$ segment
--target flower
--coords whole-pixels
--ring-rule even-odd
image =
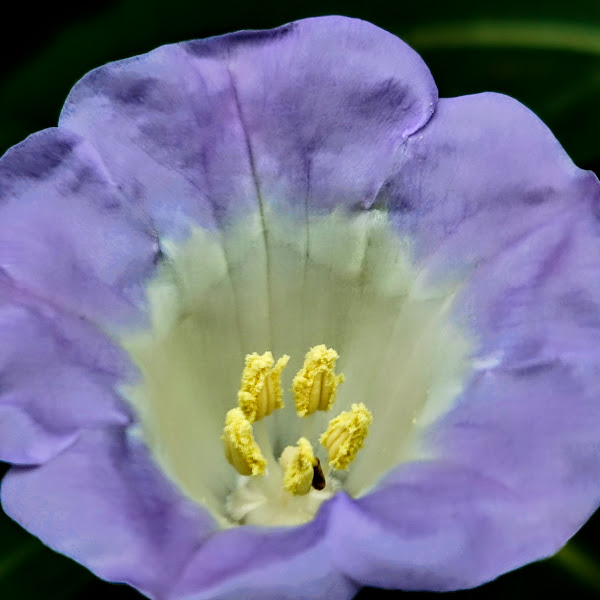
[[[84,76],[68,97],[57,128],[40,131],[8,151],[0,163],[0,458],[14,464],[1,485],[4,511],[51,547],[74,558],[105,579],[128,583],[154,599],[177,600],[220,598],[350,598],[362,584],[409,590],[452,590],[478,585],[520,565],[556,552],[596,508],[600,497],[600,370],[597,340],[600,327],[599,188],[595,175],[577,169],[545,126],[516,100],[493,93],[439,100],[431,75],[418,55],[396,37],[360,20],[331,17],[299,21],[270,31],[250,31],[158,48],[149,54],[106,65]]]

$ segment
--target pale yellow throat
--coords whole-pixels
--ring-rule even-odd
[[[181,493],[210,512],[219,527],[254,525],[262,527],[292,526],[312,521],[323,503],[340,490],[355,498],[371,492],[384,475],[405,462],[436,458],[438,449],[424,432],[453,407],[472,369],[473,339],[454,305],[461,292],[461,272],[442,280],[423,263],[416,264],[411,240],[397,235],[385,210],[346,213],[340,209],[328,215],[308,215],[305,223],[269,207],[264,214],[253,213],[216,231],[193,226],[183,239],[161,239],[163,257],[147,288],[148,325],[111,332],[139,369],[139,375],[118,387],[137,417],[127,433],[145,443],[163,473]]]
[[[242,476],[251,477],[271,476],[280,482],[283,492],[296,496],[304,496],[314,490],[320,491],[327,488],[327,475],[330,469],[346,471],[365,442],[372,419],[371,413],[363,403],[353,404],[350,410],[342,412],[331,420],[326,430],[318,439],[327,453],[327,466],[322,468],[320,459],[316,457],[311,441],[304,436],[300,437],[295,444],[286,446],[276,462],[269,441],[262,429],[260,444],[255,440],[252,426],[283,406],[283,391],[281,385],[281,373],[290,358],[285,354],[276,363],[270,351],[260,355],[256,353],[247,355],[238,394],[238,406],[228,411],[222,439],[227,460]],[[343,374],[335,374],[334,370],[338,355],[336,351],[323,345],[317,345],[307,352],[303,366],[294,377],[292,389],[298,417],[309,418],[316,410],[329,411],[334,404],[338,387],[344,380]]]

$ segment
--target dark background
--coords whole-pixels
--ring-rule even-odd
[[[579,167],[600,171],[600,0],[505,0],[501,2],[466,0],[432,0],[417,2],[344,2],[339,0],[267,3],[232,0],[209,4],[180,0],[108,0],[95,5],[80,3],[11,4],[11,18],[2,17],[3,29],[0,46],[0,154],[32,132],[56,124],[60,108],[71,86],[87,71],[106,62],[149,51],[158,45],[243,29],[273,27],[298,18],[336,13],[363,18],[399,35],[420,52],[434,74],[441,96],[453,96],[489,90],[510,94],[529,106],[548,124]],[[143,597],[126,586],[104,583],[73,562],[49,550],[0,513],[0,598],[10,600],[75,600],[99,597],[109,600],[139,600]],[[600,516],[596,514],[557,556],[525,567],[477,589],[449,594],[452,599],[545,597],[554,594],[576,598],[600,598]],[[364,589],[357,599],[430,598],[435,594]]]

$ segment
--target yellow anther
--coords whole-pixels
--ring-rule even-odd
[[[240,408],[234,408],[227,412],[226,421],[222,438],[224,443],[225,453],[228,462],[242,475],[249,475],[260,476],[264,475],[267,463],[263,456],[260,448],[254,439],[252,431],[252,424],[245,416]]]
[[[321,436],[319,441],[327,449],[329,461],[332,468],[339,470],[346,470],[354,459],[358,451],[362,447],[367,436],[369,427],[372,421],[372,414],[363,403],[351,404],[351,410],[343,412],[331,420],[326,431]]]
[[[335,364],[339,356],[335,350],[329,349],[324,345],[319,345],[310,349],[305,358],[304,364],[293,380],[293,386],[294,398],[298,415],[304,417],[313,413],[317,410],[328,411],[334,402],[339,384],[345,380],[343,374],[335,375],[334,370]]]
[[[282,371],[289,361],[289,356],[284,355],[275,363],[272,352],[267,352],[261,355],[255,353],[247,355],[245,359],[245,365],[238,394],[239,406],[248,420],[252,423],[261,419],[283,406],[281,382],[281,375]]]
[[[283,451],[279,461],[284,471],[283,488],[292,495],[306,495],[310,490],[313,482],[314,470],[318,463],[313,452],[312,446],[306,438],[301,437],[298,441],[296,446],[287,446]]]

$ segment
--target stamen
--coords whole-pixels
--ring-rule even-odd
[[[228,411],[222,439],[224,441],[225,455],[229,463],[242,475],[249,476],[247,475],[261,476],[265,474],[267,464],[259,446],[254,439],[252,431],[252,424],[245,416],[243,412],[240,408],[235,408]]]
[[[279,460],[281,466],[284,471],[283,487],[289,493],[295,495],[305,495],[311,490],[315,472],[315,467],[318,463],[318,459],[315,458],[311,444],[306,438],[301,437],[298,441],[296,446],[287,446],[284,450]]]
[[[239,406],[248,420],[253,423],[269,415],[275,410],[283,407],[281,380],[282,371],[289,361],[290,356],[284,355],[275,363],[271,352],[267,352],[262,355],[255,353],[247,355],[245,359],[245,366],[242,376],[238,398]]]
[[[344,381],[344,374],[334,374],[334,367],[339,356],[335,350],[329,349],[324,345],[319,345],[310,349],[305,358],[304,364],[293,380],[293,386],[294,398],[298,415],[304,417],[313,413],[317,410],[328,411],[334,403],[339,384]]]
[[[331,420],[326,431],[321,436],[319,441],[328,451],[329,462],[331,467],[338,470],[346,470],[353,461],[358,451],[363,445],[368,433],[369,426],[372,421],[372,414],[363,403],[351,404],[351,410],[343,412]]]

